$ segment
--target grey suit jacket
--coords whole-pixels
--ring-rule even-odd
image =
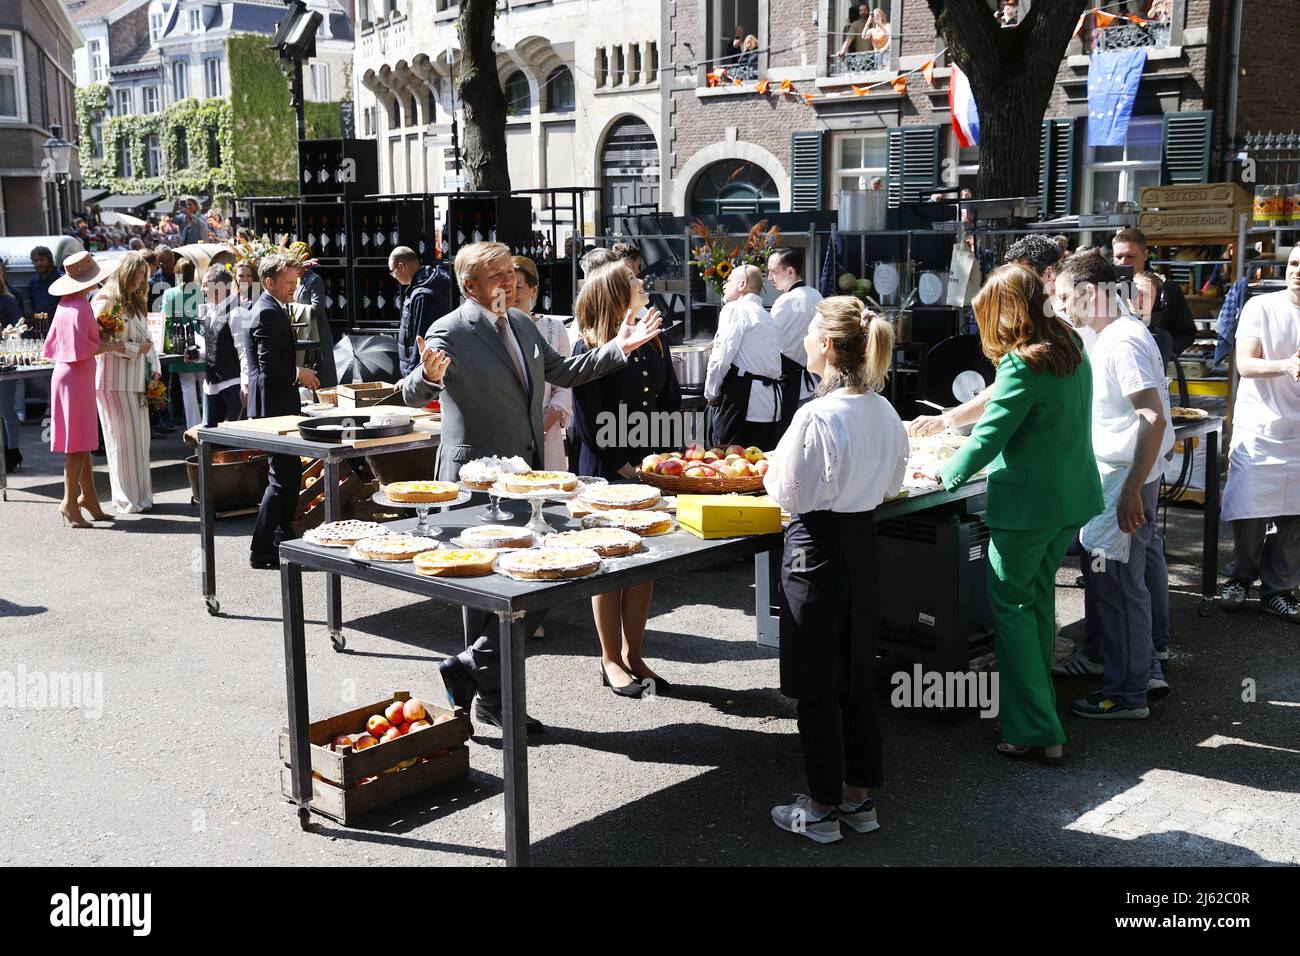
[[[472,300],[466,299],[460,308],[435,321],[424,335],[426,346],[446,352],[451,358],[440,389],[427,384],[418,364],[403,381],[402,399],[408,406],[419,407],[436,398],[441,402],[442,426],[437,479],[455,481],[464,462],[487,456],[518,456],[539,468],[543,462],[543,395],[545,382],[560,387],[573,387],[606,375],[625,365],[627,360],[616,340],[581,356],[563,357],[549,346],[528,315],[509,309],[508,320],[525,358],[530,387],[526,389],[519,381],[512,362],[494,326]]]

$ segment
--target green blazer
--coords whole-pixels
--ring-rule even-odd
[[[940,477],[948,491],[959,487],[988,464],[986,523],[989,527],[1018,530],[1063,528],[1082,525],[1103,510],[1102,488],[1093,451],[1091,429],[1092,373],[1086,354],[1073,374],[1061,378],[1048,371],[1034,373],[1019,356],[1008,354],[999,363],[991,396],[968,441],[940,468]]]

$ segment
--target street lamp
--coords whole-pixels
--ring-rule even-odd
[[[44,178],[53,178],[56,184],[57,220],[57,227],[61,232],[70,222],[65,223],[64,210],[66,204],[64,195],[71,167],[71,160],[74,144],[62,137],[62,126],[56,122],[50,125],[50,136],[43,144],[45,159],[43,166]]]
[[[297,140],[305,140],[305,124],[302,63],[306,60],[316,56],[315,36],[324,18],[319,11],[309,10],[303,0],[284,0],[289,9],[285,17],[279,24],[271,45],[282,60],[287,60],[292,64],[291,89],[297,122]]]

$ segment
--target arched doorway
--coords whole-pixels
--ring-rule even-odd
[[[624,216],[646,211],[658,211],[660,195],[659,157],[656,139],[649,126],[639,118],[628,116],[617,121],[610,129],[603,146],[600,159],[602,186],[602,212],[607,221],[609,216]]]
[[[690,215],[768,215],[780,212],[780,200],[778,187],[770,175],[756,164],[745,160],[730,159],[712,163],[702,171],[692,184],[687,208]]]

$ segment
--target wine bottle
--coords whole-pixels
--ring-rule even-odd
[[[368,246],[370,241],[369,228],[369,221],[368,214],[363,213],[361,219],[360,239],[363,250]]]

